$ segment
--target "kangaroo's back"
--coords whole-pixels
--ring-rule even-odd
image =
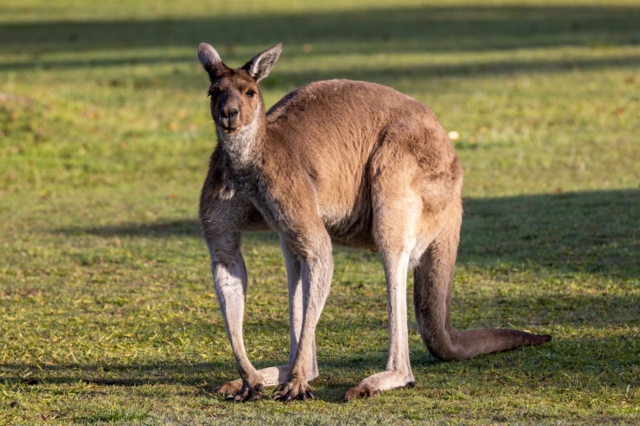
[[[436,150],[443,148],[442,143],[447,140],[444,130],[438,122],[436,116],[429,107],[391,88],[374,83],[348,80],[329,80],[311,83],[295,90],[284,97],[267,112],[267,125],[270,132],[286,143],[296,144],[292,148],[302,151],[344,155],[349,149],[355,154],[367,156],[380,140],[389,124],[401,123],[406,126],[408,133],[429,129],[440,137],[422,140],[423,149]]]

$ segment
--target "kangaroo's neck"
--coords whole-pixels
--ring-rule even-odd
[[[233,168],[237,170],[245,169],[256,165],[263,154],[263,147],[266,136],[266,117],[263,111],[264,107],[261,102],[254,112],[252,122],[235,133],[229,134],[225,133],[218,125],[217,127],[218,139],[229,159]]]

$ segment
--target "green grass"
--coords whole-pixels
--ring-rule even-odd
[[[528,424],[637,424],[640,420],[640,26],[640,4],[635,1],[436,1],[426,6],[410,1],[328,0],[311,5],[300,2],[94,2],[5,0],[0,7],[0,424],[232,424],[487,423]],[[240,66],[257,52],[277,42],[285,42],[283,55],[262,88],[269,106],[293,88],[312,80],[344,77],[385,83],[432,106],[447,130],[461,133],[456,148],[465,168],[465,215],[452,306],[453,323],[459,328],[508,326],[554,335],[549,345],[484,356],[461,363],[437,363],[424,349],[410,313],[410,347],[416,387],[349,404],[339,403],[345,391],[367,375],[383,369],[386,361],[387,321],[384,275],[377,254],[336,247],[333,288],[316,333],[321,375],[313,384],[317,400],[285,405],[267,400],[234,405],[211,393],[215,385],[236,377],[234,361],[214,295],[207,254],[196,218],[198,194],[216,138],[206,99],[207,79],[195,56],[200,41],[212,43],[229,65]],[[247,234],[243,249],[250,276],[244,334],[251,361],[261,368],[287,360],[288,338],[285,269],[275,233]]]

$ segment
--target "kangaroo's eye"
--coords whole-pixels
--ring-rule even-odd
[[[251,98],[255,96],[256,92],[252,90],[248,90],[245,94],[247,94],[245,95]]]

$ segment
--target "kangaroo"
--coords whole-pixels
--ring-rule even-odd
[[[266,112],[259,84],[270,72],[282,52],[280,43],[255,56],[240,69],[227,68],[212,45],[201,43],[197,54],[211,82],[209,90],[211,114],[219,136],[201,193],[199,216],[210,256],[215,289],[241,379],[223,384],[217,391],[236,401],[261,398],[265,387],[277,385],[272,398],[285,401],[315,397],[308,383],[318,376],[314,332],[329,292],[333,272],[332,241],[343,245],[373,249],[381,254],[387,285],[389,329],[389,353],[386,370],[368,377],[346,392],[345,400],[373,396],[390,389],[413,386],[414,382],[409,356],[406,294],[407,272],[413,269],[415,312],[419,332],[429,352],[438,359],[460,361],[483,354],[550,342],[550,335],[536,335],[509,329],[480,329],[464,331],[453,329],[450,316],[450,299],[461,224],[463,170],[452,144],[433,111],[425,105],[390,88],[373,83],[344,80],[319,81],[294,90]],[[240,249],[242,232],[269,229],[278,231],[286,265],[289,296],[290,352],[288,364],[256,370],[247,357],[242,336],[243,316],[248,275]]]

